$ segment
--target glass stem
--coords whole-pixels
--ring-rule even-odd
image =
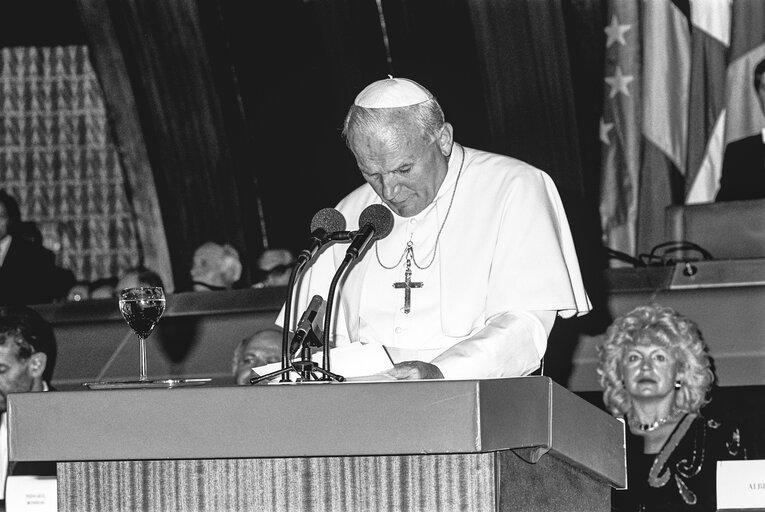
[[[147,375],[147,358],[146,353],[145,340],[143,337],[139,337],[139,346],[140,368],[140,376],[139,381],[144,382],[148,380]]]

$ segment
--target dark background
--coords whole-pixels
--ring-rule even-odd
[[[87,44],[112,117],[135,116],[155,179],[177,290],[189,289],[188,271],[195,247],[208,240],[231,243],[239,250],[245,265],[244,286],[250,283],[255,261],[266,245],[299,250],[306,242],[312,215],[322,208],[332,206],[363,181],[340,135],[342,120],[355,95],[369,83],[390,74],[415,79],[433,91],[455,129],[455,139],[464,145],[515,156],[545,170],[557,184],[568,216],[594,312],[580,319],[558,322],[551,338],[546,371],[565,383],[578,332],[601,333],[609,321],[601,275],[607,264],[598,215],[600,154],[598,126],[602,103],[606,0],[382,0],[388,47],[383,36],[377,3],[373,0],[282,0],[271,2],[228,0],[0,0],[0,42],[1,46]],[[126,110],[103,77],[115,71],[108,66],[117,60],[125,64],[136,108]]]
[[[275,3],[228,0],[17,0],[0,2],[0,46],[90,44],[91,58],[99,52],[119,51],[128,68],[161,204],[175,275],[184,276],[194,246],[208,239],[225,238],[240,250],[249,268],[265,245],[301,249],[314,212],[332,205],[363,181],[339,134],[345,110],[362,87],[389,74],[417,79],[436,94],[455,130],[455,139],[464,145],[509,154],[540,167],[552,176],[562,194],[584,266],[603,267],[598,212],[600,153],[597,125],[601,110],[605,4],[602,0],[519,1],[427,0],[383,0],[389,48],[387,53],[375,0],[281,0]],[[80,14],[86,7],[114,25],[118,49],[96,45]],[[94,65],[99,76],[110,71]],[[210,104],[210,115],[199,117]]]

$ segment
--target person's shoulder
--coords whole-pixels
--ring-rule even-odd
[[[480,189],[494,190],[497,194],[504,195],[512,191],[527,190],[537,190],[541,195],[548,186],[551,180],[548,174],[542,170],[522,160],[505,155],[465,147],[465,181]]]
[[[474,169],[481,171],[472,174],[484,177],[519,178],[537,178],[548,175],[544,171],[522,160],[506,155],[465,147],[465,168]]]
[[[763,148],[762,133],[758,133],[756,134],[752,135],[729,142],[725,148],[725,153],[729,156],[732,154],[743,152],[748,152]]]
[[[18,236],[13,236],[9,249],[9,253],[12,251],[23,256],[25,259],[32,258],[39,260],[40,259],[52,262],[55,258],[54,253],[39,243],[31,241],[25,238]]]
[[[344,214],[353,213],[358,213],[371,203],[380,200],[372,188],[368,183],[364,183],[347,195],[337,204],[336,208]]]

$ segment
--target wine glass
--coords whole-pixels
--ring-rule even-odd
[[[119,308],[124,319],[130,327],[137,335],[139,339],[140,367],[140,382],[147,382],[147,363],[145,341],[153,331],[164,311],[166,302],[163,287],[138,287],[123,289],[119,295]]]

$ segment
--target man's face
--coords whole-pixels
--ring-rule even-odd
[[[9,219],[5,205],[0,201],[0,240],[4,238],[8,233]]]
[[[421,212],[433,201],[448,171],[448,156],[451,152],[452,140],[451,126],[446,122],[435,141],[428,142],[423,136],[419,127],[410,121],[401,121],[394,129],[391,125],[375,133],[355,133],[350,141],[350,147],[364,178],[372,187],[376,193],[393,212],[403,217],[411,217]]]
[[[35,380],[33,368],[33,358],[31,357],[24,361],[19,361],[18,356],[19,346],[9,337],[0,347],[0,412],[7,411],[7,394],[15,392],[28,392],[33,390],[35,386]]]
[[[271,331],[266,331],[253,336],[250,340],[244,347],[240,358],[234,369],[235,378],[238,385],[249,385],[250,373],[251,368],[265,365],[271,363],[280,362],[282,354],[282,338],[281,334]]]
[[[190,273],[193,280],[215,286],[223,286],[226,284],[223,279],[221,268],[221,261],[223,257],[222,250],[219,248],[211,246],[204,246],[197,249],[194,255],[192,268]],[[207,288],[201,288],[203,291]]]

